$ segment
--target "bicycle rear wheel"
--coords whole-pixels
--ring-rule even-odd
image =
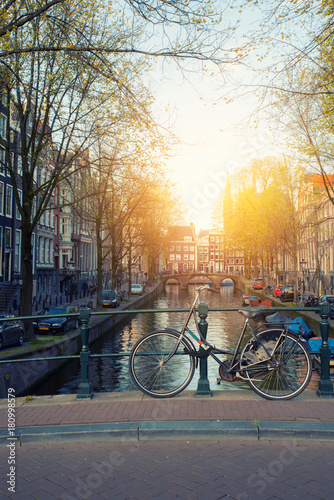
[[[195,366],[195,358],[190,354],[195,351],[191,343],[185,338],[182,339],[174,355],[168,361],[167,358],[174,349],[179,338],[180,334],[169,330],[162,330],[153,332],[145,335],[135,343],[132,349],[129,360],[129,369],[132,380],[140,390],[151,397],[162,398],[172,397],[185,389],[191,381],[194,374]]]
[[[129,296],[128,292],[124,290],[123,292],[122,290],[121,296],[121,300],[123,301],[127,301]]]
[[[310,380],[312,373],[312,363],[310,355],[304,343],[291,333],[286,334],[284,329],[278,329],[274,330],[267,330],[258,334],[258,340],[253,339],[246,343],[240,357],[240,368],[243,373],[248,384],[255,392],[266,399],[275,400],[285,400],[294,398],[306,388]]]

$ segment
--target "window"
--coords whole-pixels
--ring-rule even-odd
[[[169,248],[170,252],[174,252],[174,248],[175,250],[174,246],[170,246],[170,250]]]
[[[184,246],[183,249],[184,252],[188,252],[188,246]]]
[[[2,182],[0,182],[0,215],[3,215],[4,203],[4,183]]]
[[[13,205],[13,188],[11,185],[7,184],[6,189],[6,207],[5,212],[6,216],[11,217],[12,217]]]
[[[195,251],[195,247],[193,246],[191,246],[189,247],[191,252],[194,252]]]
[[[14,269],[16,272],[20,272],[21,270],[21,230],[16,230],[15,241],[15,254]]]
[[[45,261],[46,263],[50,263],[50,240],[48,237],[45,241]]]
[[[0,114],[0,134],[4,139],[6,136],[6,117],[4,115]]]
[[[191,261],[194,261],[195,259],[195,254],[190,254],[190,257],[189,257]]]
[[[175,255],[174,254],[170,254],[169,260],[172,261],[176,260],[175,259]]]
[[[16,206],[16,219],[21,221],[22,217],[17,205]],[[18,189],[18,195],[20,200],[21,206],[22,204],[22,198],[23,194],[22,190]]]
[[[4,175],[5,171],[5,165],[6,167],[5,159],[6,155],[5,154],[5,150],[2,148],[0,148],[0,173]]]
[[[176,260],[180,260],[179,261],[181,260],[181,255],[180,254],[176,254]]]
[[[181,251],[181,246],[176,246],[176,251],[179,252]]]
[[[8,227],[6,227],[5,230],[5,249],[11,249],[12,247],[11,241],[12,229]]]
[[[185,254],[184,257],[184,261],[187,261],[188,259],[188,254]]]
[[[3,263],[2,259],[3,253],[3,228],[4,227],[0,226],[0,274],[2,277]]]
[[[22,171],[23,173],[22,166],[22,157],[19,153],[17,163],[17,174],[20,176],[22,176]]]

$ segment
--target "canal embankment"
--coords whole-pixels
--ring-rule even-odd
[[[79,356],[82,344],[80,328],[70,332],[61,338],[51,341],[40,339],[41,345],[36,342],[24,342],[23,346],[16,348],[9,348],[0,352],[0,398],[7,398],[8,388],[14,389],[16,395],[21,395],[32,389],[44,379],[52,374],[56,375],[61,366],[68,361],[69,357]],[[128,302],[121,304],[117,310],[107,311],[100,315],[90,316],[89,346],[129,317],[124,312],[142,308],[150,301],[159,295],[163,289],[164,283],[160,282],[150,287],[142,296],[131,296]]]

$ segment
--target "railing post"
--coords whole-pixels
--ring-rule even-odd
[[[201,396],[212,396],[212,391],[211,393],[208,377],[208,356],[203,348],[204,347],[199,347],[199,352],[204,354],[204,356],[200,358],[200,377],[198,383],[196,395]],[[204,303],[200,303],[198,307],[198,314],[200,318],[199,324],[199,328],[202,335],[204,339],[206,339],[208,324],[206,320],[208,312],[208,305]]]
[[[93,397],[93,393],[91,385],[89,381],[89,363],[90,353],[88,345],[88,341],[90,328],[88,324],[90,313],[89,308],[81,308],[79,318],[81,322],[81,330],[82,348],[80,353],[81,375],[81,381],[78,387],[77,399],[91,398]]]
[[[317,395],[320,397],[334,397],[333,387],[333,383],[330,378],[330,364],[331,350],[328,342],[329,330],[330,324],[328,320],[331,310],[331,303],[324,303],[321,305],[320,314],[321,318],[320,325],[320,329],[321,333],[322,341],[320,349],[321,367],[321,376],[320,380],[318,384]]]

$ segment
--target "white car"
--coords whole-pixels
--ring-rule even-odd
[[[132,284],[131,287],[131,293],[134,294],[140,295],[143,294],[143,289],[142,285],[138,284]]]

